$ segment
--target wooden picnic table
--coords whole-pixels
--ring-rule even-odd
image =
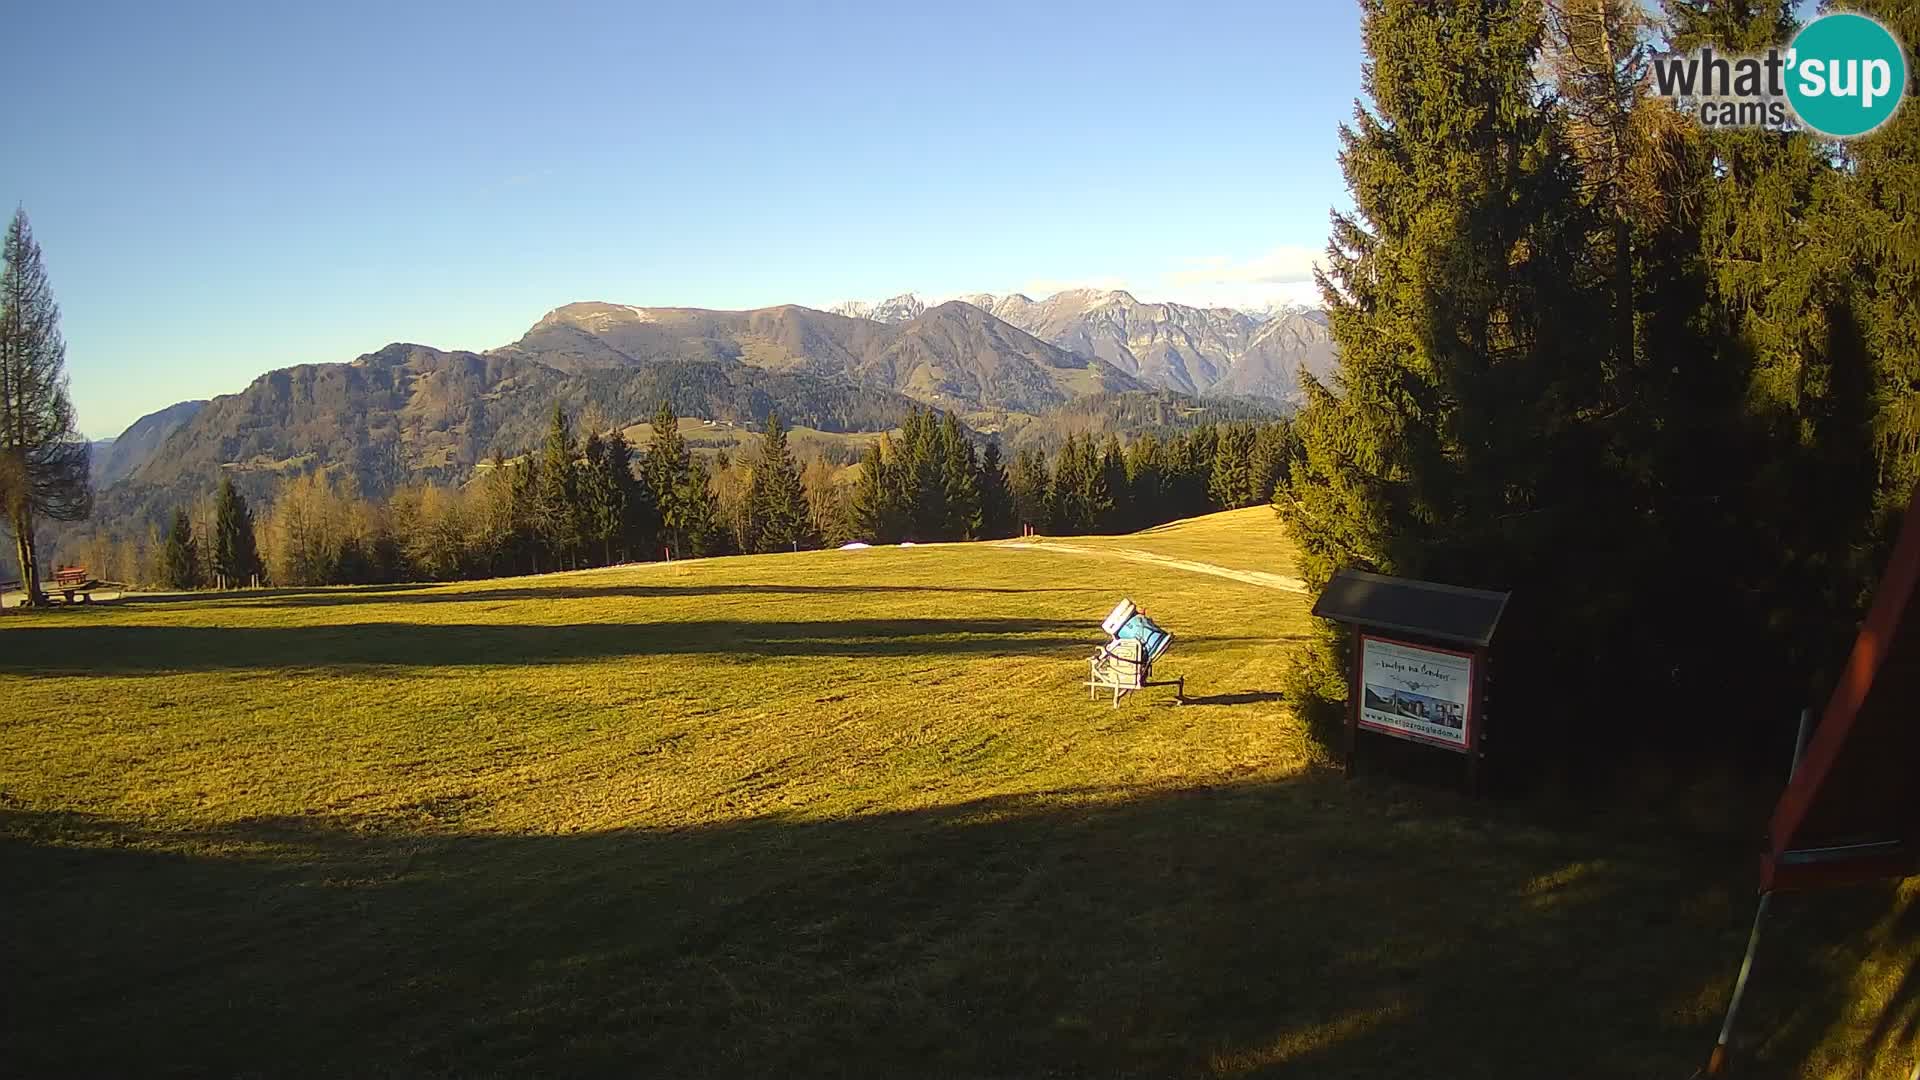
[[[59,567],[54,574],[51,587],[48,591],[62,593],[64,603],[74,603],[76,594],[82,603],[91,602],[91,592],[106,583],[93,578],[85,567]]]

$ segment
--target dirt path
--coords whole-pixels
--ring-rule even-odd
[[[1051,551],[1119,559],[1226,578],[1257,586],[1304,595],[1308,591],[1303,579],[1264,572],[1239,570],[1208,563],[1177,559],[1137,549],[1100,546],[1094,547],[1055,542],[1002,541],[997,547]]]

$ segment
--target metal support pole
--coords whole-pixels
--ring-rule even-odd
[[[1745,955],[1733,989],[1727,1013],[1717,1041],[1704,1072],[1707,1077],[1725,1076],[1728,1063],[1728,1048],[1732,1031],[1748,982],[1771,897],[1771,892],[1763,892],[1760,896]],[[1789,785],[1796,773],[1808,736],[1811,717],[1811,708],[1802,708],[1788,780]]]

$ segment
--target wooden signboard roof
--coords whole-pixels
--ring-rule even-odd
[[[1762,865],[1762,890],[1818,887],[1920,872],[1920,595],[1920,492],[1916,492],[1852,653],[1794,775],[1778,803],[1769,829],[1769,848]]]
[[[1488,647],[1511,594],[1400,578],[1353,570],[1341,570],[1327,585],[1311,610],[1313,615],[1331,620],[1414,635],[1473,648]]]

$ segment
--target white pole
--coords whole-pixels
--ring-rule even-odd
[[[1745,993],[1772,894],[1768,891],[1761,894],[1745,955],[1734,986],[1725,1020],[1704,1075],[1711,1077],[1725,1075],[1728,1059],[1728,1045],[1737,1014]],[[1788,780],[1789,785],[1796,773],[1808,736],[1811,714],[1811,708],[1802,708]],[[1920,1065],[1916,1065],[1916,1080],[1920,1080]]]

